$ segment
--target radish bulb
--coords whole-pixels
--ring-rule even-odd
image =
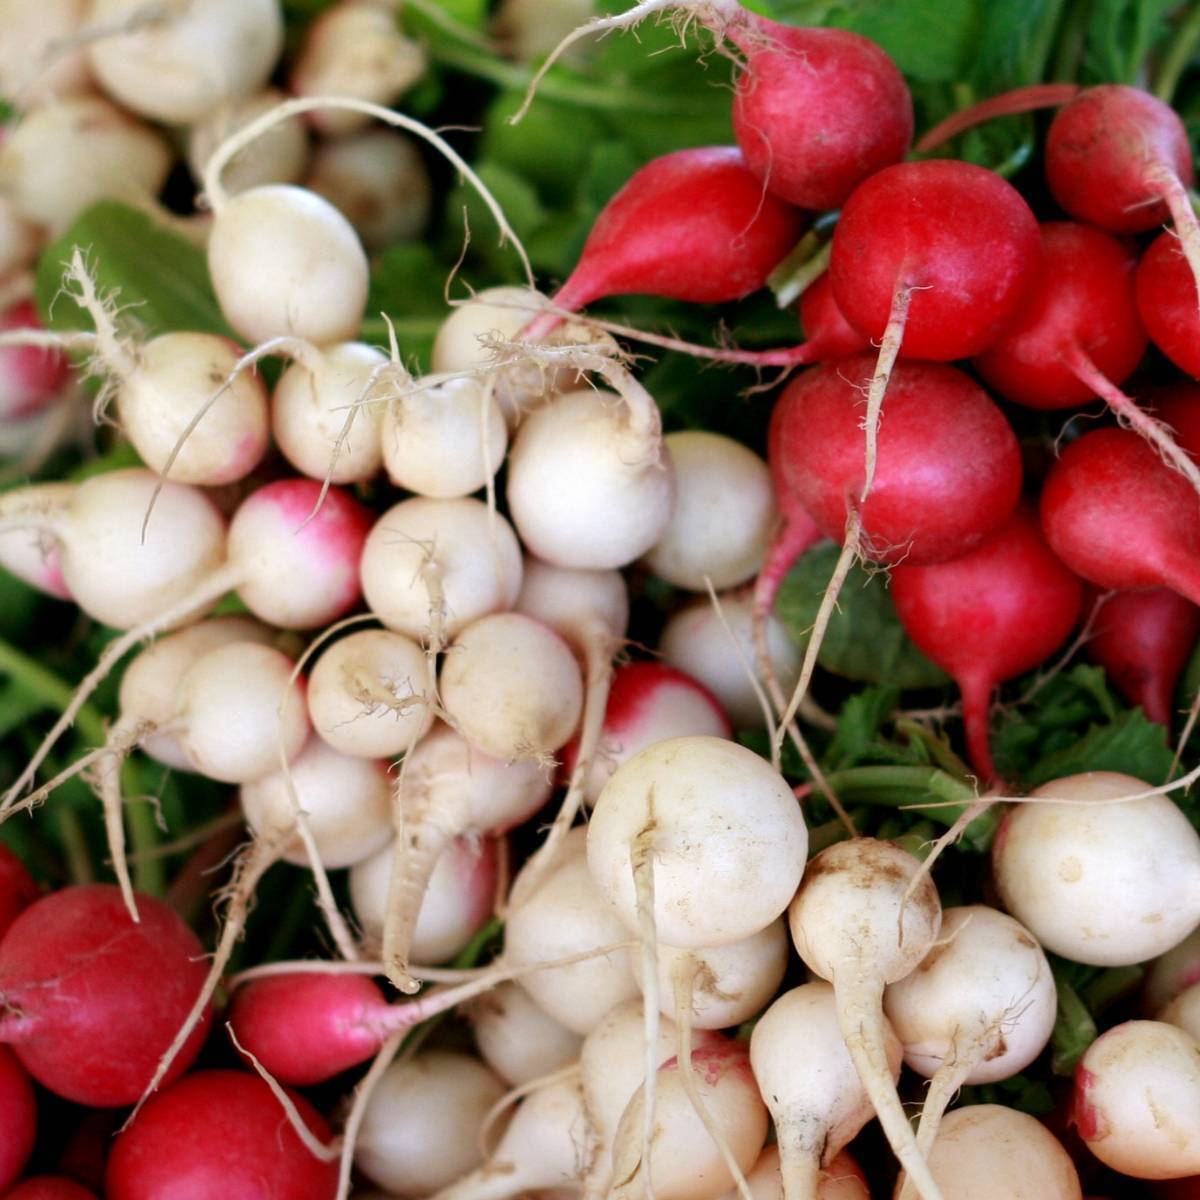
[[[488,1065],[510,1084],[518,1087],[547,1075],[579,1059],[582,1036],[565,1028],[539,1007],[525,989],[515,983],[503,983],[465,1008],[464,1014],[470,1023],[479,1052]]]

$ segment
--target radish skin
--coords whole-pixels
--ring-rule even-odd
[[[17,855],[5,845],[0,844],[0,940],[19,914],[39,897],[41,891]]]
[[[515,983],[503,983],[468,1006],[464,1014],[470,1022],[480,1054],[490,1067],[511,1085],[518,1087],[547,1075],[577,1060],[582,1042],[581,1035],[567,1029],[540,1008],[524,988]]]
[[[6,1046],[0,1045],[0,1120],[5,1134],[0,1144],[0,1188],[8,1188],[21,1174],[34,1148],[37,1128],[37,1106],[30,1078],[14,1053]]]
[[[310,159],[309,139],[303,123],[298,117],[280,123],[245,150],[234,157],[224,171],[223,182],[228,193],[234,195],[260,185],[280,183],[289,184],[300,183]],[[187,157],[192,174],[198,181],[203,176],[205,164],[220,142],[274,108],[285,99],[284,93],[272,88],[267,88],[241,99],[224,104],[192,124],[188,132]]]

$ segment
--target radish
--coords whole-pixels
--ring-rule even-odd
[[[17,1057],[5,1046],[0,1045],[0,1125],[5,1131],[0,1143],[0,1188],[7,1188],[20,1176],[34,1148],[37,1128],[37,1105],[30,1079]]]
[[[817,363],[845,358],[870,348],[870,340],[849,323],[834,298],[830,276],[827,270],[803,292],[797,307],[809,356],[805,361]]]
[[[1103,429],[1084,434],[1065,449],[1044,482],[1041,500],[1041,527],[1052,550],[1072,571],[1100,587],[1122,590],[1166,586],[1200,605],[1200,512],[1190,483],[1160,460],[1156,451],[1131,431]]]
[[[766,464],[750,450],[732,438],[697,430],[671,434],[663,439],[675,470],[676,497],[671,519],[663,535],[645,557],[645,564],[657,575],[676,586],[702,592],[710,584],[718,590],[744,583],[757,572],[769,539],[775,516],[770,477]]]
[[[1157,1021],[1127,1021],[1105,1032],[1086,1050],[1075,1072],[1074,1120],[1081,1137],[1097,1159],[1123,1174],[1143,1179],[1171,1179],[1200,1173],[1200,1050],[1194,1038],[1182,1029]]]
[[[65,355],[52,348],[12,345],[0,347],[0,422],[7,422],[28,417],[46,408],[56,397],[69,378],[71,365]],[[6,308],[0,315],[0,333],[24,329],[40,330],[42,325],[33,303],[28,300],[21,300]]]
[[[669,526],[675,495],[674,470],[659,437],[660,417],[652,399],[644,391],[630,394],[623,402],[610,393],[579,389],[559,396],[524,420],[509,452],[507,498],[515,527],[529,551],[556,566],[592,569],[618,568],[628,564],[657,544]]]
[[[88,0],[50,0],[31,11],[27,0],[0,0],[0,26],[8,32],[0,49],[0,94],[18,107],[30,109],[90,89],[91,77],[85,47],[76,36],[85,28],[89,7]]]
[[[68,499],[74,494],[77,485],[64,482],[35,484],[5,493],[0,497],[0,567],[36,589],[59,599],[70,599],[70,593],[62,576],[60,551],[52,532],[53,525],[66,517]],[[30,528],[22,528],[21,519],[24,515],[36,519]],[[49,518],[51,529],[39,529],[37,518]]]
[[[502,0],[493,18],[492,30],[499,40],[503,53],[522,63],[531,64],[538,62],[578,25],[595,15],[596,0],[555,0],[551,5],[544,0]],[[576,56],[569,56],[567,61],[573,61]]]
[[[931,1081],[923,1106],[916,1141],[928,1157],[946,1108],[963,1084],[983,1084],[1007,1079],[1028,1067],[1047,1045],[1056,1020],[1056,987],[1045,953],[1019,922],[985,905],[946,908],[939,941],[910,975],[890,985],[884,993],[884,1009],[903,1047],[906,1064]]]
[[[10,279],[29,266],[37,259],[41,239],[35,224],[19,214],[12,200],[6,195],[0,193],[0,278]],[[0,145],[4,135],[0,131]]]
[[[828,1165],[875,1114],[871,1102],[841,1037],[834,989],[826,982],[813,982],[789,990],[771,1004],[756,1023],[750,1045],[751,1064],[774,1121],[782,1179],[779,1193],[788,1200],[813,1200],[826,1194],[819,1185],[822,1168]],[[885,1069],[894,1080],[900,1072],[901,1045],[885,1018],[882,1026]]]
[[[413,141],[389,130],[370,130],[318,144],[305,179],[305,186],[324,197],[349,219],[369,252],[381,251],[396,243],[419,238],[429,223],[433,201],[433,188],[427,168]]]
[[[141,1095],[200,987],[205,973],[200,942],[171,908],[150,896],[138,895],[140,923],[132,923],[117,886],[95,884],[64,888],[35,902],[14,921],[0,946],[0,1041],[8,1043],[35,1080],[58,1095],[91,1107],[118,1107],[132,1103]],[[201,1050],[211,1016],[207,1007],[167,1075],[168,1080],[181,1074]]]
[[[1175,803],[1163,795],[1117,803],[1110,802],[1145,790],[1150,786],[1129,776],[1100,771],[1067,777],[1043,785],[1032,792],[1038,803],[1017,805],[1006,814],[993,845],[993,870],[1003,904],[1050,951],[1082,963],[1103,966],[1128,965],[1156,957],[1181,942],[1196,925],[1200,911],[1200,838]],[[1121,904],[1112,904],[1113,895],[1121,896]]]
[[[15,1188],[5,1194],[5,1200],[96,1200],[95,1194],[77,1183],[62,1176],[39,1175],[35,1177],[28,1177]]]
[[[557,309],[575,313],[602,297],[625,294],[654,295],[687,302],[714,304],[737,300],[763,287],[769,274],[789,252],[805,228],[806,217],[764,189],[736,146],[716,146],[680,150],[660,156],[640,168],[607,204],[593,224],[576,267],[550,301]],[[562,322],[560,312],[547,312],[530,323],[522,335],[534,341],[542,338]]]
[[[870,1200],[865,1177],[847,1151],[842,1151],[822,1170],[816,1194],[819,1200]],[[784,1200],[779,1148],[777,1144],[770,1144],[764,1148],[752,1171],[747,1176],[747,1182],[753,1200]],[[738,1192],[732,1191],[720,1200],[737,1200]]]
[[[1156,588],[1148,590],[1116,593],[1103,602],[1086,648],[1089,658],[1103,666],[1110,681],[1128,703],[1141,707],[1148,718],[1170,728],[1174,704],[1174,690],[1200,633],[1200,608],[1167,588]]]
[[[582,1037],[561,1025],[535,1003],[526,990],[516,983],[503,983],[466,1007],[464,1014],[470,1022],[478,1050],[487,1064],[511,1085],[519,1087],[549,1074],[578,1059]]]
[[[1081,1187],[1075,1167],[1063,1146],[1043,1124],[1026,1113],[996,1105],[972,1105],[949,1112],[930,1153],[930,1168],[946,1200],[1011,1200],[1026,1196],[1040,1200],[1081,1200]],[[903,1178],[897,1183],[896,1200],[904,1186]]]
[[[337,1164],[317,1158],[291,1125],[277,1097],[263,1079],[231,1070],[204,1070],[193,1073],[147,1103],[115,1140],[107,1165],[105,1185],[108,1200],[150,1200],[168,1194],[185,1180],[195,1197],[251,1195],[267,1186],[292,1200],[332,1200],[336,1192]],[[312,1139],[326,1143],[330,1136],[328,1126],[308,1101],[293,1092],[287,1096]],[[194,1136],[200,1127],[206,1131],[203,1137]]]
[[[37,885],[15,853],[4,844],[0,842],[0,940],[18,915],[39,897],[40,891]]]
[[[1051,552],[1042,538],[1035,514],[1021,506],[1007,524],[960,557],[941,564],[920,567],[896,566],[891,573],[891,590],[900,623],[917,646],[956,680],[963,697],[963,717],[971,763],[982,779],[991,780],[995,774],[989,742],[989,709],[995,687],[1043,663],[1066,639],[1079,618],[1083,597],[1082,583]]]
[[[476,378],[432,375],[424,377],[392,399],[381,413],[380,435],[383,461],[392,484],[422,496],[443,499],[464,497],[490,484],[503,461],[508,442],[505,418],[494,391]]]
[[[379,517],[366,540],[361,559],[362,588],[368,605],[385,626],[438,649],[478,618],[512,607],[521,586],[522,568],[519,544],[508,522],[474,498],[432,499],[420,497],[400,502]]]
[[[1159,235],[1143,253],[1138,263],[1135,280],[1137,311],[1142,323],[1155,345],[1181,370],[1195,378],[1200,377],[1200,308],[1198,304],[1196,281],[1177,235],[1169,230]]]
[[[143,203],[162,189],[172,162],[172,153],[160,134],[132,118],[102,98],[84,95],[32,110],[0,141],[0,181],[19,215],[55,236],[64,231],[83,211],[101,199],[114,198]]]
[[[432,722],[433,685],[427,655],[413,640],[388,630],[366,630],[349,634],[325,650],[310,673],[306,700],[314,729],[327,744],[344,754],[367,758],[395,758],[409,751],[426,733]]]
[[[1190,934],[1175,946],[1148,964],[1142,998],[1142,1010],[1146,1015],[1157,1017],[1169,1002],[1200,980],[1200,924]]]
[[[445,1050],[429,1050],[390,1066],[377,1084],[366,1107],[355,1150],[355,1164],[371,1180],[398,1196],[430,1196],[476,1167],[481,1162],[480,1132],[488,1113],[504,1094],[504,1084],[488,1067],[466,1054]]]
[[[1158,1020],[1184,1030],[1200,1043],[1200,989],[1194,984],[1184,990],[1165,1006],[1157,1016]]]
[[[395,12],[366,0],[345,0],[322,13],[310,25],[291,70],[289,80],[290,90],[298,96],[327,96],[352,97],[388,106],[426,73],[426,54],[419,44],[400,33]],[[308,118],[315,129],[327,136],[340,136],[353,132],[366,123],[363,114],[335,109],[310,113]]]
[[[814,858],[789,909],[790,929],[800,957],[815,974],[833,984],[843,1040],[894,1153],[908,1172],[923,1200],[939,1200],[940,1194],[901,1107],[887,1064],[887,1024],[883,1009],[884,987],[909,975],[938,939],[942,913],[936,889],[916,858],[891,844],[866,837],[832,845]]]

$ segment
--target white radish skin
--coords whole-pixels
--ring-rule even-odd
[[[368,1],[347,0],[324,13],[312,24],[289,78],[290,90],[297,96],[331,96],[348,97],[388,106],[424,74],[427,60],[421,47],[398,30],[394,10]],[[310,113],[311,124],[325,136],[343,136],[361,127],[368,118],[356,112],[332,109]]]
[[[855,1162],[847,1152],[842,1151],[821,1171],[816,1195],[818,1200],[871,1200],[865,1178]],[[747,1182],[753,1200],[786,1200],[778,1144],[771,1144],[764,1149],[753,1169],[747,1176]],[[728,1192],[721,1200],[740,1200],[737,1190]]]
[[[138,349],[129,370],[123,373],[116,391],[116,405],[121,427],[148,468],[179,483],[218,487],[244,478],[259,464],[269,445],[270,435],[266,391],[260,379],[249,373],[240,374],[187,435],[172,462],[171,456],[196,414],[238,362],[240,351],[232,342],[211,334],[176,332],[158,336]]]
[[[942,1200],[902,1108],[886,1060],[887,1023],[882,1006],[884,987],[906,977],[928,953],[939,935],[942,912],[936,889],[916,858],[892,844],[870,838],[857,838],[828,847],[812,860],[789,911],[790,929],[800,957],[815,974],[833,984],[843,1039],[893,1149],[923,1200]],[[909,888],[918,877],[920,881],[909,896]]]
[[[307,476],[340,484],[370,481],[382,467],[380,438],[383,410],[377,401],[385,386],[377,379],[372,385],[371,376],[388,362],[386,354],[357,341],[324,348],[320,354],[320,369],[314,372],[306,362],[293,362],[279,379],[271,398],[271,428],[281,452],[296,469]],[[350,408],[356,406],[348,436],[338,444],[346,424]]]
[[[528,1190],[538,1190],[575,1184],[580,1180],[594,1152],[594,1139],[584,1107],[579,1079],[571,1077],[534,1091],[521,1103],[490,1158],[482,1166],[434,1195],[433,1200],[506,1200]]]
[[[433,720],[431,705],[433,690],[428,657],[423,649],[404,635],[385,630],[367,630],[349,634],[326,649],[311,671],[307,693],[309,715],[317,734],[329,745],[343,754],[367,758],[394,758],[407,752],[429,729]]]
[[[1162,1009],[1158,1019],[1184,1030],[1200,1043],[1200,986],[1194,984],[1181,993]]]
[[[215,215],[208,243],[208,268],[222,312],[232,328],[249,342],[257,343],[281,336],[291,336],[317,344],[349,341],[356,335],[366,304],[369,271],[365,252],[352,226],[329,202],[309,190],[285,184],[271,184],[252,188],[215,205]]]
[[[264,184],[297,183],[303,178],[310,161],[309,139],[303,122],[298,116],[280,122],[235,156],[223,170],[222,181],[227,194],[233,195]],[[189,130],[187,148],[188,164],[197,181],[202,178],[206,162],[220,143],[254,120],[275,108],[287,98],[275,88],[267,88],[247,97],[225,103],[200,118]]]
[[[690,591],[706,592],[708,584],[719,590],[745,583],[757,573],[771,537],[776,515],[769,469],[760,457],[732,438],[704,431],[684,431],[667,435],[664,442],[676,472],[676,499],[667,530],[645,557],[645,564],[663,580]]]
[[[1142,1179],[1171,1179],[1200,1174],[1200,1045],[1187,1031],[1159,1021],[1128,1021],[1107,1031],[1087,1049],[1076,1070],[1074,1112],[1078,1132],[1095,1156],[1118,1172]]]
[[[521,62],[535,64],[556,48],[565,37],[597,14],[595,0],[503,0],[494,21],[495,31],[503,41],[506,52]],[[565,55],[568,62],[578,59],[581,52],[575,47]]]
[[[669,619],[660,638],[659,649],[665,661],[701,681],[716,697],[737,729],[763,728],[765,720],[764,708],[750,681],[758,675],[753,635],[753,600],[748,593],[728,593],[720,597],[721,617],[708,600],[688,605]],[[776,617],[770,615],[766,624],[766,638],[772,667],[785,693],[791,691],[800,672],[801,656]]]
[[[1145,1015],[1156,1017],[1167,1004],[1193,984],[1200,981],[1200,925],[1176,946],[1161,955],[1149,965],[1142,994],[1142,1009]]]
[[[508,440],[504,417],[493,390],[490,394],[481,380],[469,377],[426,376],[380,412],[382,456],[391,482],[420,496],[445,499],[467,496],[485,486],[503,462]]]
[[[996,1105],[979,1105],[962,1107],[947,1114],[930,1154],[930,1167],[946,1200],[1081,1200],[1081,1186],[1071,1158],[1055,1137],[1037,1119],[1016,1110]],[[897,1185],[897,1198],[904,1183],[903,1175]]]
[[[38,255],[41,240],[36,225],[18,213],[11,199],[5,195],[0,195],[0,279],[7,279],[33,263]]]
[[[768,1008],[756,1025],[750,1041],[750,1058],[758,1085],[771,1112],[782,1159],[782,1194],[789,1200],[815,1200],[822,1168],[874,1117],[874,1108],[841,1037],[837,1002],[831,984],[816,981],[787,991]],[[902,1053],[899,1040],[885,1020],[883,1049],[886,1068],[893,1082],[899,1075]]]
[[[0,567],[36,589],[59,599],[67,600],[72,597],[62,576],[59,546],[52,533],[38,528],[22,529],[18,523],[0,533]],[[0,520],[18,522],[22,516],[49,519],[52,523],[63,519],[67,505],[77,485],[63,482],[37,484],[4,494],[0,499]]]
[[[523,422],[509,453],[507,496],[515,527],[530,552],[558,566],[591,569],[620,568],[640,557],[663,536],[671,517],[675,492],[674,474],[669,455],[663,452],[657,433],[632,416],[625,402],[613,394],[589,389],[565,393],[531,414]]]
[[[0,0],[0,26],[6,33],[0,44],[0,94],[19,108],[30,109],[88,90],[92,82],[85,46],[70,42],[84,25],[88,15],[89,0],[51,0],[32,6],[28,0]]]
[[[946,1107],[963,1084],[986,1084],[1009,1078],[1028,1066],[1047,1045],[1056,1020],[1056,987],[1044,952],[1027,930],[1012,918],[982,904],[945,909],[938,943],[908,976],[888,987],[884,994],[884,1009],[903,1045],[906,1064],[930,1080],[917,1133],[918,1144],[927,1155]]]
[[[497,842],[493,839],[476,837],[455,839],[440,853],[428,878],[412,934],[410,951],[413,961],[425,964],[445,963],[456,956],[493,915],[498,866]],[[367,936],[378,946],[387,921],[389,888],[397,851],[391,842],[377,853],[351,867],[349,881],[352,904]]]
[[[508,761],[523,759],[545,761],[568,740],[579,722],[583,700],[583,685],[579,668],[565,640],[546,625],[519,613],[501,613],[481,618],[462,631],[448,650],[440,678],[440,691],[445,709],[470,743],[491,756]]]
[[[788,907],[804,871],[808,837],[799,806],[787,782],[765,761],[744,747],[714,737],[688,737],[659,742],[630,759],[617,770],[602,792],[587,830],[588,865],[599,889],[630,930],[641,928],[633,865],[640,858],[653,865],[653,919],[659,941],[676,947],[705,947],[740,941],[767,927]],[[719,906],[712,903],[714,894],[723,898]]]
[[[192,769],[210,778],[227,783],[246,783],[263,778],[278,770],[281,752],[290,760],[298,756],[310,733],[302,687],[289,687],[294,665],[290,657],[267,645],[235,641],[209,651],[197,659],[180,679],[178,699],[179,743]]]
[[[174,156],[160,135],[98,96],[80,96],[30,111],[0,142],[0,182],[20,216],[47,230],[52,237],[62,232],[87,208],[104,198],[142,202],[160,192]]]
[[[506,982],[480,997],[466,1009],[464,1014],[471,1024],[479,1052],[488,1065],[512,1086],[520,1086],[542,1077],[579,1058],[582,1036],[561,1025],[537,1005],[527,991],[515,983]]]
[[[1004,818],[993,847],[993,868],[1003,904],[1049,950],[1081,963],[1100,966],[1130,965],[1156,957],[1181,942],[1194,928],[1200,915],[1200,837],[1172,800],[1163,796],[1124,803],[1103,802],[1147,790],[1150,785],[1132,777],[1109,772],[1091,772],[1046,783],[1031,795],[1063,799],[1064,803],[1041,802],[1014,806]]]
[[[370,253],[419,237],[429,223],[433,200],[432,184],[425,163],[411,139],[390,130],[369,130],[320,144],[314,153],[304,186],[326,198],[348,218]]]
[[[397,1061],[384,1073],[368,1101],[355,1148],[355,1165],[372,1181],[396,1196],[425,1197],[453,1182],[480,1163],[479,1132],[486,1114],[504,1096],[504,1083],[482,1063],[466,1054],[445,1050],[428,1050],[407,1061]]]
[[[391,836],[389,779],[384,764],[340,754],[317,739],[311,739],[300,754],[290,762],[290,781],[295,790],[296,802],[304,813],[323,866],[331,869],[345,868],[366,859],[386,845]],[[241,787],[241,804],[249,824],[260,836],[272,830],[287,829],[295,825],[295,809],[288,790],[288,776],[280,771]],[[281,857],[297,866],[309,865],[305,849],[297,837],[285,846]]]
[[[511,526],[500,514],[489,515],[486,505],[471,498],[444,500],[417,498],[400,502],[379,517],[368,536],[361,563],[362,587],[369,607],[386,627],[439,647],[481,616],[510,609],[520,591],[522,575],[521,550]]]
[[[264,86],[283,45],[283,18],[278,0],[208,0],[204,3],[175,6],[161,19],[130,32],[95,40],[88,51],[92,69],[104,89],[127,108],[153,120],[182,125],[202,118],[224,102],[246,96]],[[142,0],[94,0],[90,14],[92,23],[116,27],[136,16],[144,7]]]

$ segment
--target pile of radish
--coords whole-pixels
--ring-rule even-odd
[[[1200,1196],[1200,385],[1200,227],[1188,117],[1169,101],[1200,56],[1200,17],[1173,15],[1155,92],[1111,79],[1015,86],[948,114],[927,81],[859,31],[785,24],[732,0],[501,2],[473,28],[462,4],[264,0],[0,0],[0,996],[0,1200],[315,1200],[580,1196],[590,1200],[1068,1200]],[[583,171],[559,166],[544,196],[488,154],[530,155],[548,131],[545,105],[600,122],[643,77],[604,67],[648,55],[629,33],[684,29],[673,70],[721,70],[720,138],[609,144],[576,198],[605,191],[551,272],[543,216]],[[478,143],[463,137],[459,71],[504,89]],[[400,286],[443,269],[450,280],[424,333]],[[990,158],[995,121],[1022,122],[1025,156]],[[671,392],[673,370],[707,393],[691,408]],[[149,246],[136,269],[105,256]]]

